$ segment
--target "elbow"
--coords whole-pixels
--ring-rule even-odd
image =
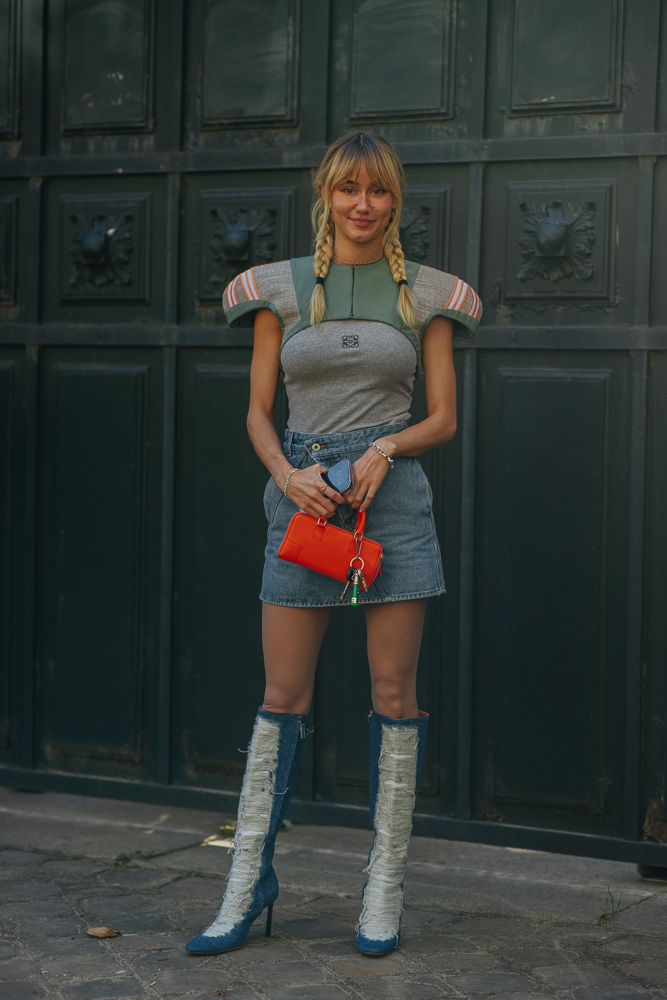
[[[457,422],[456,413],[451,415],[443,414],[441,419],[436,447],[448,444],[456,436],[457,426]]]

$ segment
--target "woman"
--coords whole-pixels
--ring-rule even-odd
[[[217,953],[241,947],[251,924],[267,906],[267,935],[278,886],[272,863],[275,839],[298,774],[318,655],[333,606],[341,602],[339,582],[276,557],[291,516],[299,509],[352,529],[359,511],[368,511],[367,534],[384,546],[382,575],[358,597],[365,610],[373,708],[370,717],[370,809],[375,832],[357,937],[357,947],[363,954],[387,954],[399,944],[404,872],[428,717],[416,704],[416,671],[427,599],[445,592],[428,482],[415,457],[452,440],[456,427],[456,392],[452,350],[453,323],[468,334],[476,331],[482,308],[476,293],[459,278],[404,260],[399,237],[403,171],[394,147],[376,134],[360,132],[343,135],[327,152],[315,179],[317,198],[312,214],[316,238],[314,256],[252,268],[229,283],[223,300],[230,326],[255,324],[248,429],[255,450],[271,474],[264,499],[269,526],[261,597],[266,683],[264,702],[256,719],[241,796],[233,862],[222,906],[213,924],[186,946],[191,953]],[[273,407],[281,366],[291,411],[283,446],[274,430]],[[353,485],[345,497],[323,481],[321,474],[345,457],[352,463]],[[423,362],[428,417],[408,427],[414,378]]]

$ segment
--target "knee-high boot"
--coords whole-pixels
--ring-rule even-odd
[[[356,949],[365,954],[379,956],[393,951],[399,945],[403,895],[403,884],[416,790],[420,772],[429,716],[424,714],[412,719],[395,719],[379,715],[373,711],[370,717],[370,811],[375,837],[367,868],[368,880],[363,891],[363,908],[357,931]]]
[[[306,732],[306,717],[293,714],[276,714],[260,709],[255,720],[240,797],[237,826],[233,847],[233,859],[222,904],[214,922],[185,946],[193,954],[212,954],[242,948],[251,925],[264,909],[268,907],[266,936],[270,935],[272,908],[279,892],[278,883],[273,867],[275,839],[286,811],[298,775]]]

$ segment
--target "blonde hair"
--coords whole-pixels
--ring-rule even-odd
[[[383,239],[383,252],[389,263],[394,281],[400,285],[397,310],[401,320],[412,329],[415,323],[415,299],[406,282],[405,262],[399,235],[399,226],[402,204],[403,169],[396,150],[387,140],[371,132],[348,132],[335,141],[327,151],[317,172],[314,183],[317,198],[310,214],[315,235],[314,270],[317,278],[326,279],[333,254],[334,240],[334,226],[331,220],[331,195],[334,188],[357,174],[363,164],[370,176],[394,196],[394,209]],[[311,297],[311,323],[316,326],[323,320],[326,308],[323,281],[318,281]]]

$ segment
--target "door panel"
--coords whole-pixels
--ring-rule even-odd
[[[0,139],[18,139],[19,99],[18,83],[19,79],[19,7],[18,0],[0,0],[0,66],[4,67],[0,74]]]
[[[196,0],[188,10],[189,27],[184,145],[189,149],[222,149],[292,146],[299,142],[324,142],[326,95],[326,60],[322,58],[328,47],[328,4],[326,0],[316,5],[298,0],[246,0],[242,3],[231,3],[227,0]]]
[[[154,667],[155,642],[154,597],[149,591],[159,523],[150,517],[159,493],[160,437],[160,375],[156,357],[140,352],[89,352],[48,351],[43,368],[43,422],[42,426],[39,585],[39,755],[42,766],[84,769],[97,773],[141,774],[145,768],[147,728],[146,700]]]
[[[492,352],[481,360],[482,397],[479,432],[480,501],[478,511],[477,640],[476,665],[477,711],[475,744],[479,813],[513,822],[548,820],[560,810],[559,823],[583,827],[601,822],[610,830],[620,821],[622,760],[615,747],[623,722],[625,624],[623,614],[626,560],[623,542],[628,530],[627,479],[629,428],[623,410],[629,387],[628,358],[583,356],[565,367],[562,359],[545,354],[538,363],[522,353],[508,362]]]
[[[174,597],[173,753],[175,779],[190,784],[237,789],[244,761],[238,750],[248,742],[254,716],[263,696],[263,676],[259,594],[265,535],[261,498],[268,476],[246,445],[245,417],[247,410],[250,351],[196,350],[183,352],[179,367],[179,427],[177,440]]]

